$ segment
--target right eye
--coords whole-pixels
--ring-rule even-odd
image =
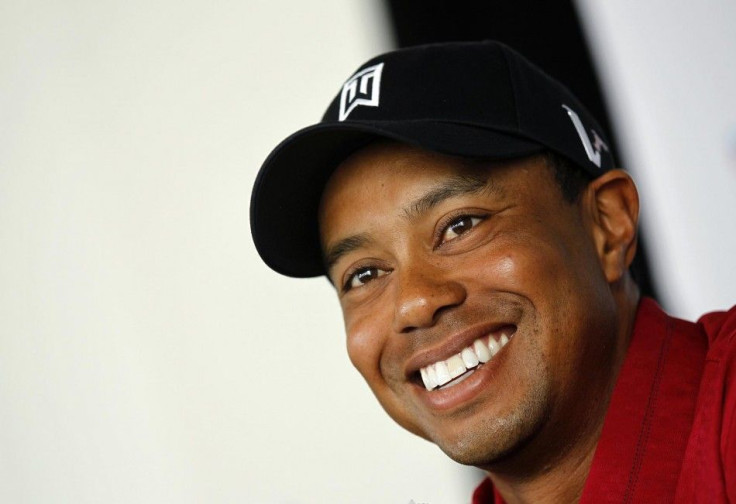
[[[357,287],[361,287],[369,282],[387,274],[389,271],[374,267],[361,267],[352,272],[347,278],[344,284],[343,290],[347,291]]]
[[[450,222],[446,227],[441,238],[441,243],[443,244],[453,240],[469,231],[484,219],[480,218],[482,217],[466,215],[461,215]]]

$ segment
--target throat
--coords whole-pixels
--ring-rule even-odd
[[[522,457],[512,456],[485,469],[490,479],[507,504],[523,504],[527,503],[550,504],[563,502],[568,503],[578,503],[582,496],[591,469],[597,443],[597,438],[591,446],[586,443],[586,449],[580,450],[571,449],[561,457],[547,460],[545,464],[536,467],[534,471],[528,470],[535,465],[527,459],[526,453]]]

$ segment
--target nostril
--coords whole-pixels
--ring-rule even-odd
[[[458,304],[446,304],[438,307],[435,311],[433,317],[433,322],[435,322],[445,313],[451,310],[460,304],[461,303],[456,303]]]

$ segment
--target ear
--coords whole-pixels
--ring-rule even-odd
[[[598,256],[607,281],[612,284],[621,279],[627,271],[634,257],[637,246],[637,231],[639,211],[639,202],[638,193],[632,178],[623,170],[610,170],[588,184],[583,200],[591,220],[591,229]]]

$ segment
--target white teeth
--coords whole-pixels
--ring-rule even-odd
[[[435,388],[439,385],[436,373],[434,367],[434,365],[431,365],[426,368],[427,370],[428,379],[429,383],[425,382],[425,386],[429,387],[431,383],[431,388]]]
[[[461,375],[466,372],[466,368],[460,354],[456,354],[446,361],[451,379],[453,379]]]
[[[461,353],[462,358],[465,365],[468,369],[475,367],[479,364],[479,360],[476,354],[470,347],[464,349]]]
[[[481,363],[485,363],[489,361],[492,357],[489,351],[487,346],[479,339],[474,342],[473,347],[478,358]]]
[[[475,340],[471,346],[464,348],[461,352],[450,357],[420,369],[420,374],[426,389],[430,391],[448,384],[447,387],[451,387],[462,381],[472,373],[467,372],[478,366],[491,360],[510,340],[514,333],[505,328],[498,339],[493,334]],[[463,374],[468,376],[460,378]]]
[[[488,343],[488,347],[492,356],[496,354],[501,348],[501,345],[491,336],[489,339]]]
[[[434,366],[438,385],[441,386],[448,382],[452,379],[449,373],[448,367],[445,361],[439,361]]]
[[[422,368],[420,371],[421,376],[427,390],[431,390],[437,386],[436,382],[430,378],[427,368]]]

